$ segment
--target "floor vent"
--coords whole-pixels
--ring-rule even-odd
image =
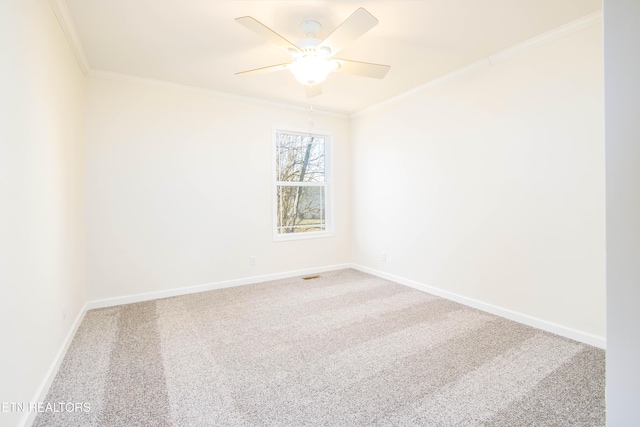
[[[319,275],[313,275],[311,276],[303,277],[303,280],[309,280],[316,279],[320,277]]]

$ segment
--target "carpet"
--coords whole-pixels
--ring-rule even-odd
[[[37,415],[34,426],[605,426],[605,351],[508,320],[352,269],[323,273],[310,281],[299,277],[88,311],[78,330],[46,398],[46,402],[88,402],[91,411],[45,412]]]

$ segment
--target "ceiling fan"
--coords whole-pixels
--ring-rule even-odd
[[[390,69],[389,65],[378,64],[335,58],[334,55],[347,45],[374,27],[379,22],[376,18],[363,8],[359,8],[323,40],[316,39],[322,27],[317,21],[309,20],[301,23],[300,27],[305,37],[294,44],[279,34],[250,16],[236,18],[236,22],[264,37],[271,42],[287,50],[292,56],[292,62],[258,68],[236,73],[236,75],[257,74],[289,69],[298,81],[307,87],[307,98],[322,94],[321,84],[330,72],[338,72],[373,78],[382,79]]]

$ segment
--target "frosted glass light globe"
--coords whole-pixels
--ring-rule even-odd
[[[297,80],[302,84],[311,86],[320,84],[324,81],[329,73],[337,68],[337,63],[330,61],[326,58],[314,55],[306,55],[294,61],[289,68]]]

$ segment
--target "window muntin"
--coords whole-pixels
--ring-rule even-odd
[[[274,236],[277,240],[291,238],[311,237],[326,234],[328,230],[327,215],[328,211],[327,204],[327,172],[326,163],[328,147],[328,137],[323,135],[307,134],[285,131],[275,131],[275,227]]]

